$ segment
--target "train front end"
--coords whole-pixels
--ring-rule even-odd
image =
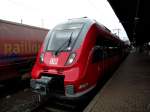
[[[32,70],[32,78],[30,84],[34,91],[39,93],[43,95],[48,95],[55,96],[63,98],[67,98],[72,99],[77,98],[83,95],[87,91],[85,87],[89,85],[83,80],[84,69],[83,65],[82,60],[80,62],[80,58],[82,47],[83,41],[86,35],[85,31],[86,32],[88,31],[88,27],[82,22],[66,22],[55,27],[49,32],[40,51],[35,64]]]

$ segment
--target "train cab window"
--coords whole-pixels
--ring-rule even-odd
[[[47,44],[47,51],[58,51],[56,50],[61,49],[61,51],[68,51],[72,50],[72,49],[77,38],[80,32],[83,25],[84,24],[78,23],[74,24],[62,24],[55,27],[51,32],[49,36],[49,40]]]

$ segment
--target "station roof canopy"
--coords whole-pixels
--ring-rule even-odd
[[[106,0],[109,2],[120,21],[124,27],[131,42],[134,43],[136,44],[134,45],[140,45],[147,42],[150,42],[150,35],[149,37],[150,29],[150,7],[149,0]]]

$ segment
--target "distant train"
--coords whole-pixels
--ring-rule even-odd
[[[106,72],[114,68],[123,58],[127,53],[125,49],[126,48],[124,42],[120,40],[117,36],[112,34],[109,29],[95,21],[88,18],[80,18],[76,19],[71,19],[63,23],[58,25],[51,30],[48,34],[40,50],[35,64],[32,70],[32,78],[30,84],[34,91],[39,93],[43,95],[50,95],[66,99],[77,99],[85,95],[93,89],[97,85],[98,81],[103,80],[102,77]]]
[[[25,72],[31,70],[32,66],[34,63],[37,52],[39,49],[43,40],[44,40],[46,33],[47,35],[48,30],[49,29],[47,29],[36,27],[31,26],[18,23],[1,20],[0,21],[0,82],[2,82],[6,80],[14,78],[19,76]]]

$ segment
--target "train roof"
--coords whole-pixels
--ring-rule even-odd
[[[84,18],[78,18],[68,19],[68,23],[86,23],[93,24],[97,21],[93,20],[92,20],[86,17],[82,17]]]
[[[123,42],[118,36],[113,34],[107,27],[100,23],[95,20],[90,19],[87,17],[83,17],[81,18],[77,18],[69,19],[66,21],[62,23],[55,26],[54,29],[58,27],[57,26],[65,24],[73,24],[80,23],[84,23],[85,28],[88,29],[94,24],[98,24],[96,25],[102,30],[106,32],[110,35],[111,35],[112,39],[115,39],[117,42],[117,40],[121,42]]]
[[[24,27],[35,29],[44,30],[48,31],[49,29],[38,27],[24,24],[10,21],[0,19],[0,23],[12,24],[13,25]]]
[[[82,17],[84,18],[76,18],[70,19],[69,18],[68,23],[71,22],[69,23],[74,23],[78,22],[85,23],[92,24],[96,23],[100,26],[105,30],[109,32],[111,32],[107,27],[95,20],[92,20],[87,17]]]

